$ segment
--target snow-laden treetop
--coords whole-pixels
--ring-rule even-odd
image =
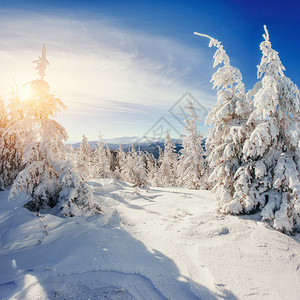
[[[223,64],[223,67],[220,67],[213,75],[211,81],[213,84],[213,89],[216,88],[218,89],[220,94],[227,90],[234,94],[240,95],[244,95],[245,91],[245,87],[242,81],[242,75],[239,69],[230,65],[230,59],[222,45],[220,41],[208,35],[196,32],[193,34],[200,36],[210,39],[209,47],[215,46],[217,49],[213,57],[214,61],[213,67],[215,68],[218,64]]]
[[[39,76],[40,74],[41,80],[44,80],[45,75],[45,71],[47,67],[48,64],[49,66],[49,62],[46,57],[47,52],[46,51],[46,45],[44,44],[42,44],[42,55],[38,57],[38,59],[32,62],[37,64],[36,69]]]
[[[260,47],[261,50],[263,55],[262,56],[260,65],[257,66],[258,70],[257,77],[259,78],[263,77],[264,72],[266,76],[275,76],[280,75],[284,76],[285,67],[283,65],[279,57],[278,52],[273,49],[272,48],[271,42],[269,40],[269,34],[266,25],[264,25],[265,34],[263,34],[265,41],[261,42]]]

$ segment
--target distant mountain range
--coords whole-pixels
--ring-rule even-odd
[[[124,136],[126,137],[122,137],[107,139],[103,139],[103,142],[107,144],[130,144],[134,143],[138,140],[140,139],[140,138],[136,136],[130,137]]]
[[[123,137],[108,139],[103,139],[103,142],[107,144],[116,144],[120,145],[128,144],[133,145],[131,144],[137,145],[135,144],[142,145],[149,144],[164,143],[164,138],[152,139],[154,138],[144,137],[139,137],[135,136],[133,137]],[[181,143],[181,139],[172,139],[173,143]]]
[[[128,152],[131,149],[133,145],[137,151],[146,151],[153,154],[157,159],[159,154],[159,147],[164,149],[164,139],[156,139],[142,138],[135,136],[131,137],[123,137],[108,139],[103,139],[102,141],[105,145],[106,143],[111,150],[119,150],[121,144],[124,152]],[[179,139],[172,139],[175,146],[175,151],[178,152],[182,147],[182,141]],[[98,146],[98,141],[88,141],[91,148]],[[71,145],[76,148],[80,147],[81,142],[77,143]]]
[[[133,145],[137,151],[145,151],[153,154],[156,159],[159,155],[159,147],[164,151],[164,139],[150,139],[146,137],[142,138],[134,136],[132,137],[123,137],[108,139],[103,139],[102,141],[105,145],[106,143],[111,150],[119,150],[121,144],[124,152],[128,152],[131,149]],[[182,149],[182,139],[171,139],[175,146],[175,151],[178,152]],[[89,141],[90,147],[92,148],[98,146],[98,141]],[[71,145],[76,148],[80,147],[80,143],[76,143]],[[204,148],[206,139],[202,139],[203,148]]]
[[[107,139],[103,139],[102,142],[106,144],[114,144],[118,145],[123,144],[132,144],[135,140],[139,139],[139,138],[135,136],[133,137],[122,137]],[[96,146],[98,142],[99,141],[89,141],[90,146]],[[75,147],[76,148],[80,146],[81,142],[76,143],[72,144],[74,148]]]

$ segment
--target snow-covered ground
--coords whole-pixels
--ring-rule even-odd
[[[8,192],[0,192],[0,299],[180,299],[300,299],[300,236],[290,237],[273,230],[253,216],[238,217],[221,215],[216,212],[216,202],[209,191],[196,191],[179,188],[154,188],[149,191],[137,190],[122,182],[111,179],[91,181],[94,193],[104,210],[104,214],[87,217],[60,218],[50,214],[37,215],[22,208],[26,197],[22,196],[13,201],[7,201]]]

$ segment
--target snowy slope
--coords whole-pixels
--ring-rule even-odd
[[[7,202],[8,192],[0,192],[0,299],[7,299],[254,299],[299,299],[300,289],[300,235],[293,238],[270,229],[267,225],[249,217],[239,217],[219,215],[215,210],[216,203],[209,191],[194,191],[178,188],[153,188],[149,192],[132,188],[125,183],[110,179],[94,180],[90,183],[98,200],[103,206],[105,213],[100,216],[65,218],[59,218],[50,214],[42,214],[38,216],[21,207],[26,198],[21,196],[14,201]]]

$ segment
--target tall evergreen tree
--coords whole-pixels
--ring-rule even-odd
[[[26,129],[19,125],[22,123],[20,122],[24,117],[20,107],[20,99],[19,90],[15,83],[12,87],[12,95],[9,101],[7,108],[7,129],[3,136],[4,147],[3,156],[1,160],[2,164],[3,175],[3,179],[5,186],[11,185],[17,176],[24,167],[22,159],[23,156],[25,143],[28,143],[30,139],[31,133],[26,131]]]
[[[164,151],[161,154],[158,161],[159,168],[156,174],[157,178],[157,183],[159,183],[159,186],[165,187],[176,186],[178,177],[177,170],[178,160],[177,153],[175,153],[175,148],[174,144],[171,139],[169,132],[167,132],[165,139],[164,147]]]
[[[183,148],[180,155],[178,163],[178,183],[180,186],[184,186],[191,189],[195,189],[206,188],[205,180],[204,176],[206,171],[206,162],[204,156],[204,151],[202,146],[202,142],[203,136],[199,133],[198,128],[198,123],[200,120],[197,114],[193,101],[189,98],[185,107],[185,112],[184,116],[186,125],[185,124],[185,129],[186,135],[183,136],[182,143]]]
[[[227,212],[228,210],[233,211],[233,207],[227,207],[232,200],[235,192],[234,186],[235,182],[234,176],[242,161],[242,146],[246,136],[246,129],[245,125],[250,112],[250,106],[246,100],[244,84],[242,81],[242,76],[239,69],[231,66],[229,58],[221,43],[217,40],[209,36],[203,34],[195,33],[196,34],[210,39],[209,47],[215,46],[217,49],[214,55],[214,67],[221,65],[213,75],[211,80],[214,88],[218,89],[217,98],[217,103],[207,117],[206,123],[211,125],[206,142],[207,159],[212,172],[208,179],[213,186],[213,190],[216,194],[220,210]]]
[[[21,191],[26,191],[30,200],[25,206],[29,209],[35,211],[42,209],[56,206],[60,215],[64,216],[77,214],[79,208],[96,212],[100,211],[99,205],[95,202],[90,189],[84,182],[81,175],[74,170],[72,163],[66,160],[63,142],[67,139],[67,131],[53,119],[60,109],[67,109],[60,99],[49,93],[49,85],[44,79],[46,66],[49,64],[46,58],[46,46],[42,45],[42,56],[35,61],[37,72],[40,78],[28,83],[31,93],[30,97],[20,105],[26,119],[20,121],[22,126],[26,127],[31,129],[32,138],[25,148],[23,159],[26,168],[18,175],[12,187],[10,197],[12,198]]]
[[[107,143],[105,147],[106,148],[105,151],[106,159],[108,168],[107,169],[107,176],[110,177],[114,171],[115,168],[114,163],[115,165],[114,158],[110,149]]]
[[[153,154],[148,152],[145,153],[146,164],[147,182],[152,186],[158,186],[157,177],[156,175],[158,167],[157,166],[157,162]]]
[[[93,156],[92,151],[90,147],[89,142],[86,136],[83,134],[82,140],[80,146],[78,153],[77,164],[77,169],[84,174],[85,179],[88,180],[92,179],[94,174],[93,173]]]
[[[121,173],[121,178],[125,181],[133,184],[134,187],[140,187],[144,188],[147,187],[146,161],[146,159],[144,155],[140,150],[138,153],[135,149],[133,145],[130,151],[125,154],[124,152],[120,152],[119,157],[120,161]]]
[[[266,25],[265,28],[264,41],[259,45],[263,55],[258,70],[258,78],[262,78],[261,87],[254,96],[253,103],[255,109],[248,119],[248,126],[253,129],[244,144],[243,152],[244,163],[236,173],[236,192],[234,196],[236,207],[239,207],[239,211],[249,213],[254,211],[258,208],[262,210],[261,214],[263,219],[269,221],[276,229],[286,232],[290,232],[294,229],[300,229],[300,210],[299,195],[300,189],[299,174],[300,102],[300,94],[296,85],[283,74],[285,69],[280,60],[278,53],[272,48]]]
[[[5,131],[7,130],[8,121],[7,114],[4,104],[4,100],[0,99],[0,191],[6,190],[5,189],[5,179],[8,175],[8,170],[10,167],[10,162],[5,159],[7,155],[6,155],[9,150],[6,147]]]
[[[123,166],[125,159],[125,154],[121,145],[120,143],[119,147],[119,151],[117,152],[115,166],[114,174],[114,178],[121,180],[123,180],[122,171]]]
[[[93,164],[94,174],[93,178],[107,178],[111,176],[111,172],[110,168],[111,162],[111,157],[109,148],[105,149],[104,147],[105,147],[104,143],[103,143],[101,134],[100,133],[100,138],[98,142],[98,147],[95,152],[95,155]]]

